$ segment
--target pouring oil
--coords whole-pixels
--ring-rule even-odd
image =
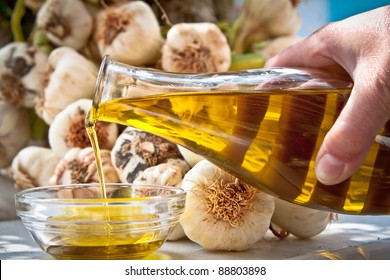
[[[267,92],[236,92],[222,91],[169,93],[137,98],[123,98],[111,99],[100,103],[91,110],[94,120],[111,122],[134,127],[165,138],[181,145],[203,156],[210,161],[252,185],[275,196],[294,202],[312,207],[335,212],[357,214],[390,214],[390,148],[374,143],[361,169],[349,179],[337,185],[326,186],[317,181],[314,172],[314,160],[322,141],[343,108],[349,96],[350,89],[330,90],[285,90],[271,90]],[[385,136],[390,133],[390,122],[382,131]]]
[[[65,209],[65,214],[57,219],[74,223],[72,226],[67,225],[65,233],[58,237],[53,242],[62,245],[49,246],[46,250],[48,253],[58,259],[136,259],[145,257],[158,249],[162,244],[164,239],[155,239],[160,230],[152,230],[149,232],[137,231],[137,225],[133,225],[126,223],[116,223],[122,221],[127,221],[132,214],[136,214],[133,219],[145,222],[145,221],[157,219],[156,215],[148,214],[133,213],[134,208],[123,205],[110,205],[110,202],[115,202],[115,198],[108,198],[102,165],[98,140],[94,125],[96,121],[93,117],[88,116],[86,120],[86,127],[95,156],[100,185],[101,198],[95,199],[97,205],[101,202],[101,206],[88,206],[71,209]],[[89,224],[92,220],[99,223],[93,226]],[[154,223],[149,225],[155,227],[159,225]]]

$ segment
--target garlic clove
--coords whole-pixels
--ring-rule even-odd
[[[52,51],[49,56],[47,68],[43,77],[44,81],[44,88],[35,108],[37,113],[47,124],[51,124],[55,116],[67,106],[73,102],[80,99],[91,98],[93,94],[97,77],[98,70],[96,65],[74,50],[67,47],[61,47]]]
[[[28,145],[31,136],[30,131],[29,113],[26,108],[18,107],[8,103],[0,101],[0,110],[1,114],[0,123],[0,168],[4,168],[9,166],[12,162],[13,158],[16,156],[21,149]]]
[[[134,1],[118,6],[110,7],[103,10],[98,14],[95,20],[96,24],[93,38],[97,45],[102,57],[107,54],[115,60],[136,66],[146,65],[151,64],[156,62],[160,56],[160,50],[163,43],[163,39],[161,35],[159,24],[155,15],[150,7],[145,3],[141,1]]]
[[[90,146],[85,148],[72,148],[62,157],[56,166],[53,175],[50,179],[51,183],[56,185],[88,183],[98,183],[99,179],[93,150]],[[119,182],[119,178],[111,162],[110,151],[101,148],[100,152],[105,182],[115,183]]]
[[[51,185],[50,180],[51,177],[54,173],[55,168],[60,159],[51,149],[43,147],[29,146],[22,149],[15,157],[12,162],[9,172],[11,177],[14,181],[15,187],[17,190],[21,190],[35,187]]]
[[[61,0],[47,0],[38,11],[36,19],[38,28],[43,31],[51,42],[59,46],[67,46],[77,50],[81,49],[85,45],[91,34],[93,26],[93,20],[91,15],[90,15],[83,2],[79,0],[69,0],[65,1]]]
[[[122,182],[132,183],[142,171],[148,168],[165,162],[169,159],[183,159],[178,149],[176,144],[157,136],[128,126],[118,137],[111,152],[111,159],[119,175]]]
[[[189,165],[185,161],[181,159],[168,159],[167,162],[161,163],[157,165],[149,167],[139,173],[135,179],[133,184],[150,184],[166,186],[180,186],[181,183],[184,176],[189,169]]]
[[[73,148],[81,148],[90,147],[91,145],[85,126],[85,119],[92,105],[92,100],[88,99],[80,99],[68,105],[64,110],[57,114],[49,128],[48,136],[49,144],[52,149],[57,155],[61,157],[65,155],[67,151]],[[106,149],[110,150],[114,145],[119,133],[118,125],[114,123],[98,122],[95,125],[98,140],[101,149]]]
[[[319,234],[328,226],[332,219],[333,214],[329,212],[321,210],[313,209],[287,202],[277,198],[274,198],[275,204],[275,210],[271,222],[279,227],[283,231],[290,233],[295,236],[301,238],[310,238],[315,236]]]
[[[163,70],[170,72],[194,73],[220,72],[229,70],[231,59],[231,54],[229,45],[225,36],[215,24],[203,22],[201,23],[182,23],[176,24],[168,31],[166,40],[162,49],[162,56],[161,63]]]
[[[47,54],[35,46],[22,42],[13,42],[6,45],[0,49],[0,99],[12,104],[25,107],[33,108],[35,105],[36,99],[42,89],[41,74],[42,75],[47,64]]]
[[[204,249],[215,250],[240,251],[249,249],[252,245],[263,238],[269,227],[274,208],[274,202],[272,197],[240,181],[236,178],[220,169],[206,160],[203,160],[198,163],[184,176],[182,184],[183,189],[187,190],[187,194],[185,211],[180,218],[180,222],[188,238],[201,245]]]

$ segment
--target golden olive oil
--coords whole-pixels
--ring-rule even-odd
[[[103,101],[91,109],[90,121],[106,121],[134,127],[165,138],[181,145],[203,156],[220,167],[256,187],[285,200],[321,209],[344,213],[361,214],[388,214],[390,210],[390,149],[383,145],[374,144],[371,149],[362,167],[349,179],[337,185],[326,186],[317,181],[314,171],[314,160],[324,138],[343,108],[349,96],[350,90],[271,90],[267,92],[240,92],[234,91],[185,92],[169,93],[138,98],[120,98]],[[383,135],[389,135],[390,123],[383,130]]]
[[[87,118],[86,123],[86,127],[95,156],[100,185],[101,198],[87,200],[88,203],[96,203],[96,206],[78,206],[71,208],[64,208],[64,212],[62,216],[56,217],[54,220],[62,222],[67,222],[65,226],[57,225],[54,231],[61,230],[62,234],[51,241],[55,244],[62,244],[60,245],[53,245],[46,248],[46,252],[58,259],[133,259],[142,258],[156,251],[162,244],[165,240],[158,238],[160,230],[155,228],[161,226],[158,222],[152,222],[158,218],[156,215],[146,214],[142,213],[142,208],[138,211],[134,205],[110,205],[110,202],[115,202],[116,198],[108,198],[102,165],[98,141],[95,129],[95,120]],[[150,227],[155,229],[148,232],[142,231],[137,231],[137,227]],[[132,223],[138,221],[135,225],[128,222],[130,218]],[[138,198],[127,198],[133,201]],[[127,201],[121,197],[121,201]]]

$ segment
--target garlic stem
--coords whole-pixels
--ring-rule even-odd
[[[265,59],[263,55],[256,53],[247,53],[243,54],[236,54],[232,55],[232,59],[231,64],[229,70],[233,71],[249,69],[261,68],[264,67],[265,63]]]
[[[16,42],[23,42],[24,40],[23,29],[22,31],[21,21],[25,13],[25,9],[24,0],[17,0],[14,7],[11,17],[11,28],[13,36],[13,40]]]

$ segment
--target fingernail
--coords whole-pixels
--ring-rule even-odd
[[[325,183],[334,184],[338,181],[337,179],[342,175],[345,168],[345,162],[344,162],[330,154],[324,154],[318,161],[315,169],[317,178],[322,182]]]

